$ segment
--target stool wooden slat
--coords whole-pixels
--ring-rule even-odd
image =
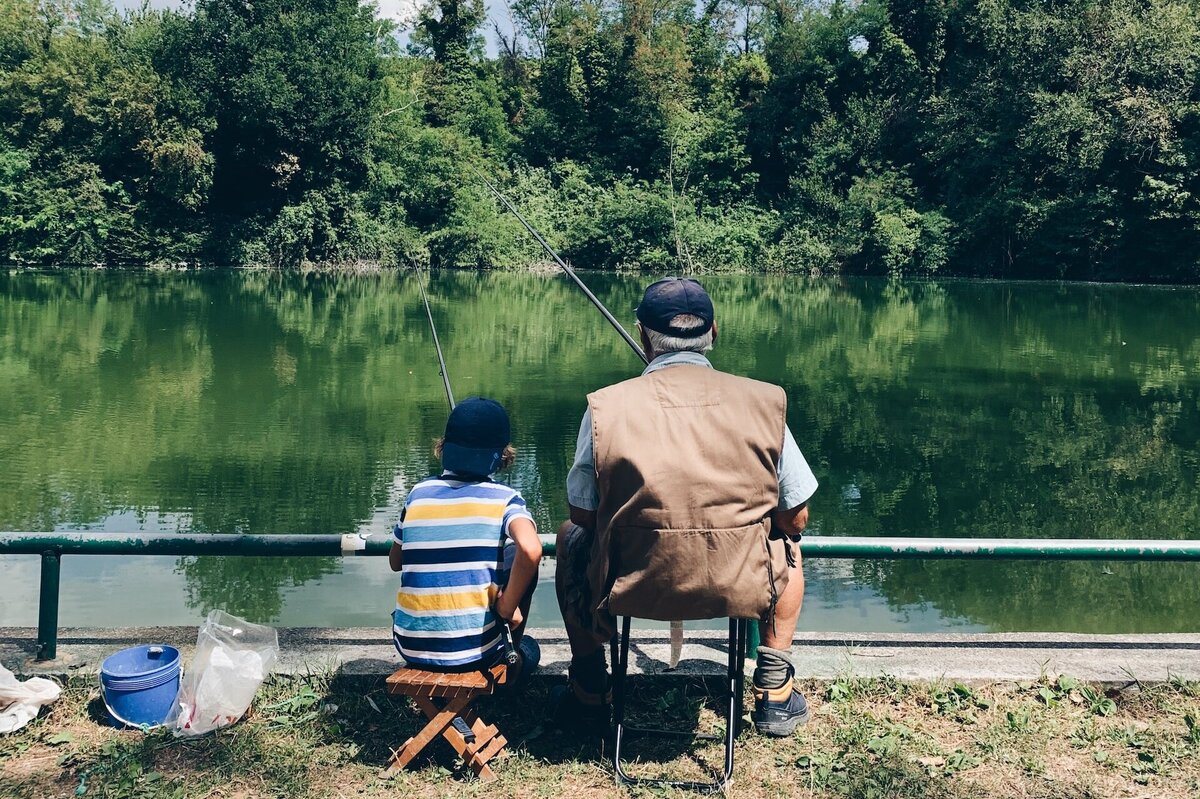
[[[495,773],[487,763],[502,754],[507,741],[495,725],[485,723],[479,716],[474,704],[478,698],[493,694],[497,688],[505,683],[507,676],[506,666],[501,664],[484,671],[457,673],[432,672],[411,668],[402,668],[386,679],[389,694],[409,696],[427,719],[425,727],[395,751],[385,773],[390,775],[408,766],[424,748],[439,737],[444,738],[478,777],[485,780],[495,779]],[[455,718],[462,718],[475,737],[470,743],[453,725]]]

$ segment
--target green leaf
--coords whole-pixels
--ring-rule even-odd
[[[74,740],[74,736],[68,732],[60,732],[46,739],[46,743],[51,746],[55,746],[63,744],[72,743]]]
[[[895,735],[887,734],[882,736],[878,736],[869,740],[867,744],[867,749],[872,752],[878,755],[884,755],[894,753],[898,748],[899,744],[899,740]]]

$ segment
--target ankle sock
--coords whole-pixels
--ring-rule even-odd
[[[756,688],[765,689],[777,689],[783,687],[791,677],[794,671],[794,667],[790,660],[790,652],[760,645],[758,650],[757,661],[753,677],[753,683]]]

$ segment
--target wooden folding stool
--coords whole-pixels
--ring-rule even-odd
[[[502,752],[507,742],[496,726],[487,724],[479,716],[473,705],[479,697],[493,694],[498,686],[504,685],[507,677],[506,664],[501,664],[484,671],[457,673],[444,673],[402,668],[386,679],[389,694],[410,696],[428,720],[426,726],[394,753],[386,772],[389,776],[406,767],[423,749],[440,735],[445,738],[477,776],[485,780],[495,779],[495,774],[487,763]]]

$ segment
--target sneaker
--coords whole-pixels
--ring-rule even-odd
[[[583,692],[572,680],[565,685],[554,685],[549,694],[549,720],[560,729],[569,730],[585,736],[607,737],[611,730],[610,696]]]
[[[523,635],[521,641],[517,647],[522,656],[521,671],[521,678],[527,677],[535,672],[540,664],[541,654],[540,646],[537,641],[528,635]]]
[[[809,716],[807,703],[790,678],[782,687],[774,689],[765,689],[754,687],[755,707],[751,717],[756,729],[759,733],[774,737],[790,737],[797,727],[808,722]]]

